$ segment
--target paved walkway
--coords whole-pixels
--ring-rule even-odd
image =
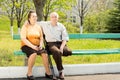
[[[66,75],[65,80],[120,80],[120,74],[99,74],[95,75],[88,75],[74,76],[67,76]],[[28,80],[24,78],[20,79],[15,78],[13,79],[0,79],[1,80]],[[51,79],[41,78],[36,78],[36,80],[49,80]]]
[[[71,76],[64,78],[67,80],[120,80],[120,74],[104,74],[100,75],[90,75],[76,76]]]

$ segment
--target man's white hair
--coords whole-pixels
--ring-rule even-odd
[[[55,17],[56,15],[58,19],[59,17],[59,16],[57,12],[52,12],[51,14],[50,12],[50,17],[54,15]]]

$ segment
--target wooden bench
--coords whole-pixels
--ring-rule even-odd
[[[114,39],[120,39],[120,33],[103,33],[99,34],[69,34],[70,39],[109,39],[107,38]],[[100,54],[113,54],[120,53],[120,48],[116,48],[118,49],[97,49],[83,50],[72,50],[72,55],[92,55],[95,54],[93,55]],[[51,72],[52,70],[53,77],[55,77],[55,73],[54,70],[50,56],[51,55],[48,56]],[[16,50],[15,52],[14,50],[14,55],[18,55],[16,56],[21,55],[25,55],[25,53],[24,53],[20,50]],[[16,40],[20,40],[20,35],[19,34],[15,34],[14,36],[13,34],[13,39]],[[25,56],[25,65],[27,65],[27,59]]]
[[[72,39],[120,39],[120,33],[102,33],[98,34],[69,34],[69,38]],[[120,53],[120,48],[116,48],[118,49],[97,49],[83,50],[72,50],[72,55],[88,55],[97,54],[95,55],[100,54],[113,54]],[[16,50],[15,52],[14,50],[14,55],[26,55],[20,50]],[[20,35],[18,34],[14,34],[13,36],[13,40],[20,40]]]

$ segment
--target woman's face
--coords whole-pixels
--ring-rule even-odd
[[[35,24],[37,21],[37,14],[35,13],[31,13],[31,15],[29,19],[30,23],[31,24]]]

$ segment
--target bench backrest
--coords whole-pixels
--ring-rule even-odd
[[[69,38],[72,39],[88,39],[86,38],[90,39],[94,39],[97,38],[95,39],[100,38],[102,39],[103,37],[104,39],[109,38],[117,39],[120,38],[120,33],[101,33],[95,34],[91,33],[93,34],[69,34]],[[13,37],[14,40],[19,40],[20,39],[20,35],[18,34],[14,34]]]
[[[90,39],[101,38],[101,39],[104,38],[102,39],[113,38],[115,39],[116,37],[116,39],[120,38],[120,33],[101,33],[95,34],[91,33],[93,34],[69,34],[69,38],[72,39],[88,39],[86,38]]]

